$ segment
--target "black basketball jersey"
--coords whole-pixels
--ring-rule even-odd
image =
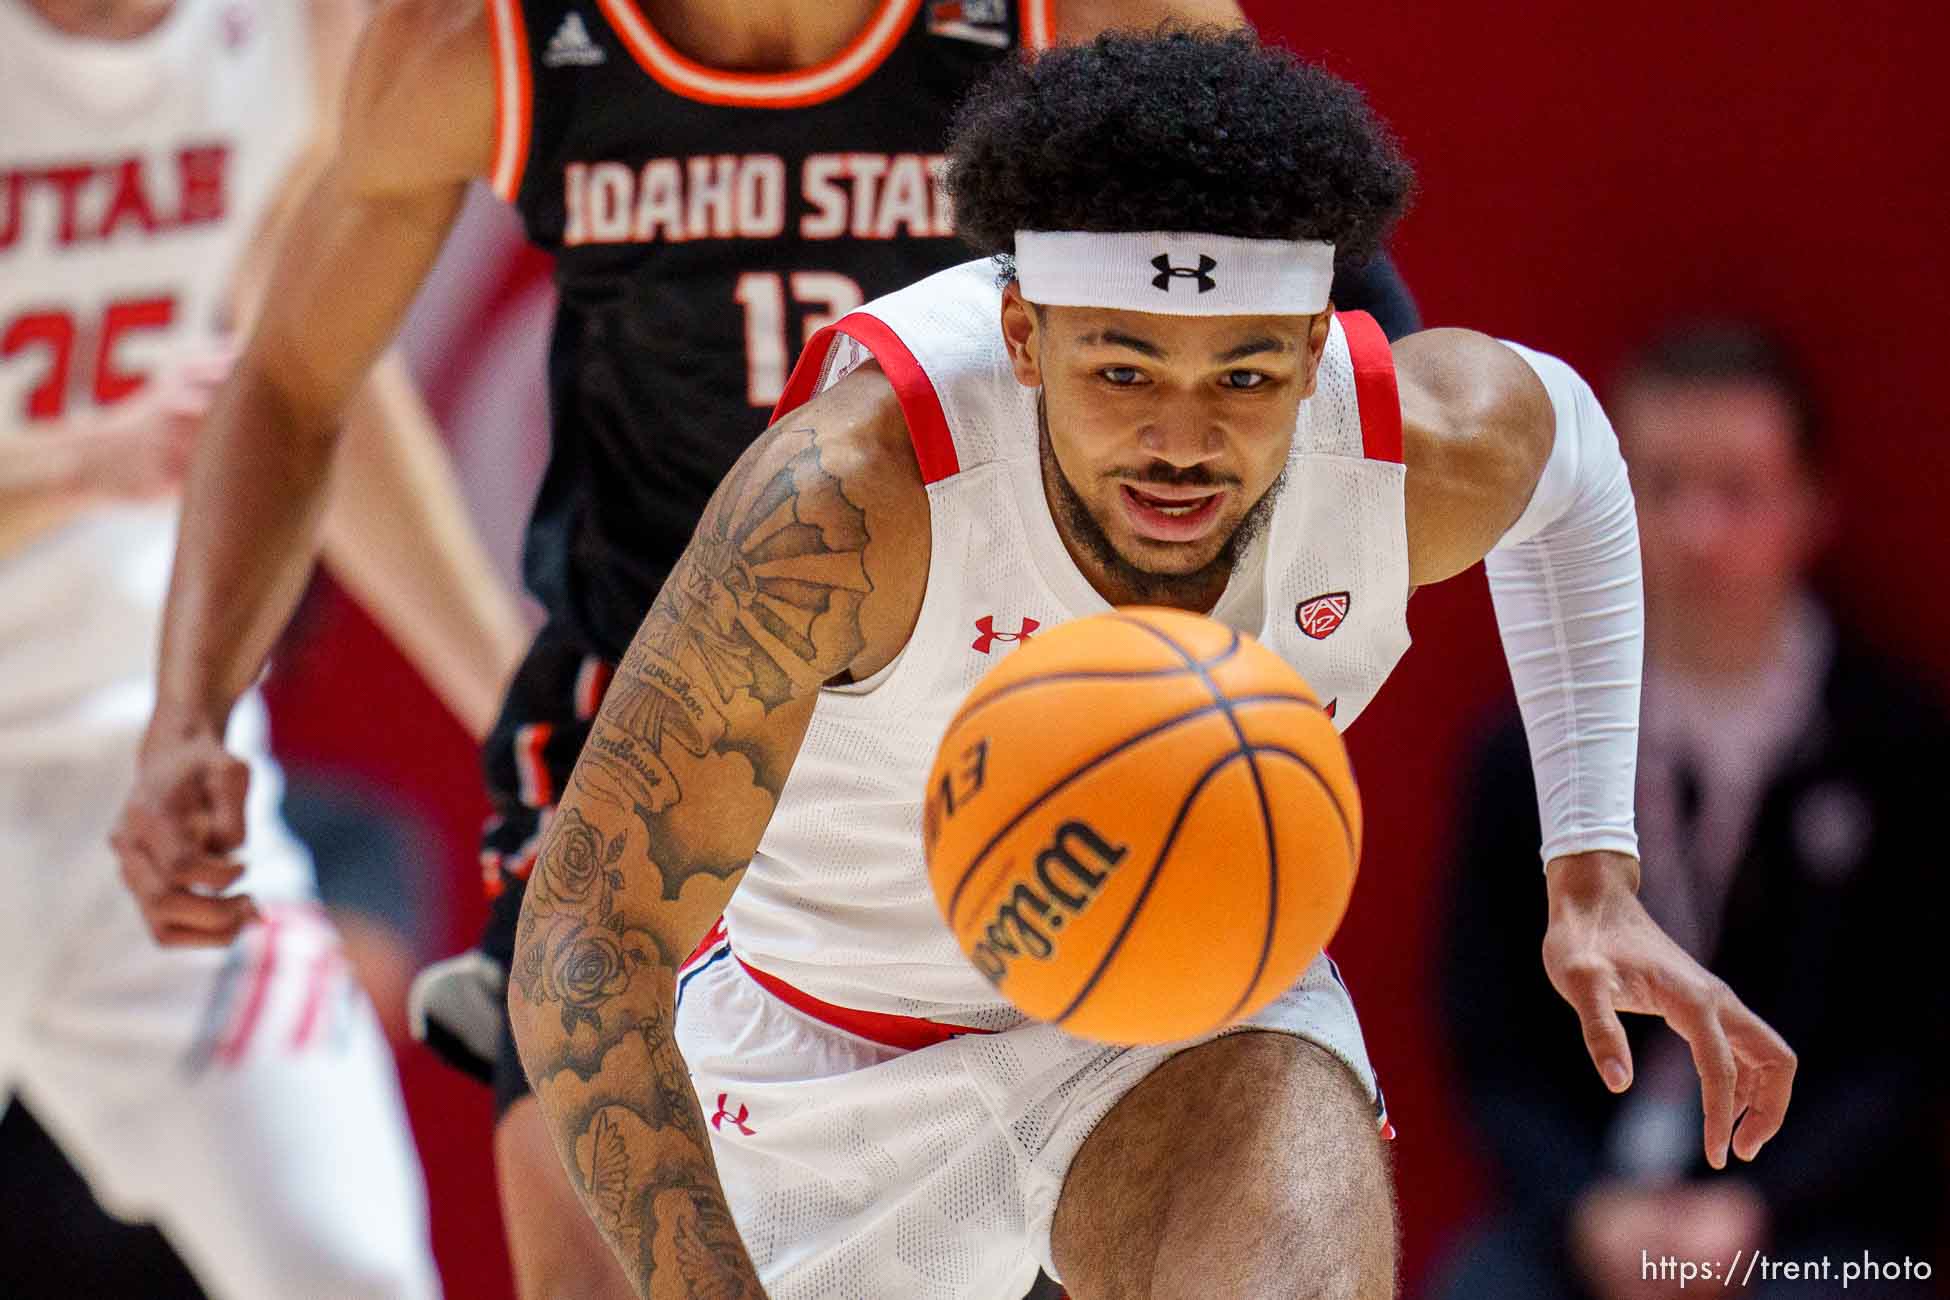
[[[497,46],[498,118],[495,189],[517,205],[531,240],[554,254],[559,300],[550,357],[553,450],[526,540],[526,580],[547,608],[607,657],[619,656],[688,540],[712,490],[762,428],[806,337],[858,305],[967,258],[938,183],[950,115],[967,88],[997,62],[1049,42],[1048,0],[884,0],[856,40],[826,64],[782,74],[734,74],[692,63],[657,35],[633,0],[489,0]]]

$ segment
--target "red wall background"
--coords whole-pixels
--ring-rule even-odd
[[[1872,633],[1950,687],[1950,608],[1939,579],[1950,567],[1950,421],[1939,408],[1950,338],[1942,310],[1950,284],[1950,114],[1941,97],[1950,22],[1934,4],[1789,0],[1711,6],[1675,0],[1482,6],[1431,3],[1300,6],[1288,0],[1246,0],[1261,28],[1365,86],[1420,168],[1422,195],[1394,247],[1430,323],[1469,325],[1558,352],[1600,382],[1633,341],[1673,314],[1713,312],[1754,316],[1783,330],[1807,361],[1834,419],[1837,540],[1827,586]],[[1455,778],[1474,725],[1508,689],[1479,572],[1417,596],[1410,616],[1417,643],[1386,692],[1350,735],[1373,829],[1361,886],[1336,952],[1355,990],[1396,1123],[1408,1278],[1419,1278],[1482,1193],[1436,1034],[1429,960]],[[368,771],[419,803],[444,834],[456,947],[472,939],[480,916],[472,842],[483,809],[469,745],[360,615],[338,600],[325,611],[326,653],[312,653],[275,695],[281,748]],[[489,1108],[485,1091],[447,1074],[414,1049],[401,1061],[432,1189],[436,1240],[453,1296],[508,1295],[488,1154]]]

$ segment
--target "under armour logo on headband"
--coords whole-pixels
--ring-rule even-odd
[[[1169,293],[1174,277],[1194,278],[1197,282],[1199,294],[1215,289],[1217,281],[1209,274],[1218,266],[1216,260],[1209,256],[1200,254],[1197,268],[1172,266],[1168,254],[1161,253],[1152,259],[1151,264],[1160,273],[1151,280],[1155,288]]]

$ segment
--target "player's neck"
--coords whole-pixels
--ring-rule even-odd
[[[634,0],[640,10],[661,37],[686,57],[711,68],[758,73],[784,72],[817,65],[839,54],[867,25],[884,0]]]
[[[176,0],[26,0],[27,4],[51,26],[70,36],[99,40],[127,40],[146,35],[164,21]]]

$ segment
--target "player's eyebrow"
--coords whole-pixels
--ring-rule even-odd
[[[1215,360],[1220,363],[1228,363],[1263,353],[1282,353],[1292,351],[1292,346],[1290,342],[1270,336],[1261,336],[1242,343],[1217,355]]]
[[[1167,355],[1166,351],[1158,346],[1145,340],[1114,329],[1106,329],[1099,332],[1078,336],[1078,343],[1085,346],[1107,345],[1126,348],[1149,358],[1163,360]]]

